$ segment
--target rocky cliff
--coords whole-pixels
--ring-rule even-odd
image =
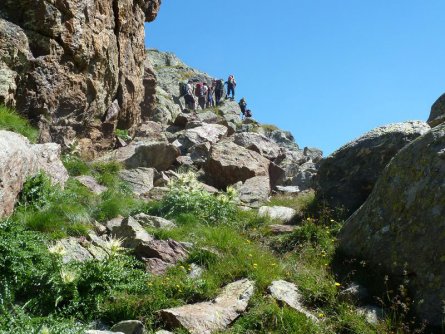
[[[126,129],[134,127],[140,120],[140,105],[145,95],[143,82],[145,54],[144,39],[144,22],[154,21],[160,6],[161,0],[78,0],[58,1],[36,0],[2,0],[0,6],[0,102],[14,107],[36,123],[41,128],[41,142],[56,141],[67,147],[77,138],[81,147],[85,152],[104,147],[108,147],[113,140],[115,127]]]

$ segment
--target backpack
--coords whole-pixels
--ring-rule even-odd
[[[220,80],[217,80],[215,88],[217,90],[223,90],[224,88],[224,82],[221,78]]]
[[[202,90],[203,84],[201,83],[197,83],[195,87],[195,95],[197,96],[201,96],[202,94]]]
[[[235,80],[234,76],[232,75],[230,75],[227,81],[229,84],[234,84]]]
[[[248,110],[246,110],[245,115],[245,117],[252,117],[252,113],[250,109]]]
[[[180,97],[187,95],[188,91],[187,93],[187,83],[182,82],[181,81],[179,85],[180,91]]]

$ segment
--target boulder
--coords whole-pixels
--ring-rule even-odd
[[[297,187],[302,191],[314,188],[314,179],[316,176],[318,171],[317,169],[317,165],[310,161],[298,166],[298,171],[294,177],[292,177],[289,183],[293,186]]]
[[[112,332],[121,332],[125,334],[144,334],[144,326],[141,321],[135,320],[125,320],[127,321],[122,321],[114,325],[111,329]]]
[[[94,148],[109,147],[113,142],[113,130],[117,125],[121,128],[129,128],[137,124],[140,118],[140,104],[144,96],[143,77],[143,64],[145,59],[144,22],[154,20],[161,4],[159,0],[124,0],[117,2],[101,0],[81,4],[74,0],[58,1],[34,0],[1,0],[0,5],[2,20],[0,24],[0,53],[7,57],[0,56],[0,73],[4,73],[7,80],[1,74],[0,99],[16,107],[19,112],[32,118],[40,127],[42,140],[46,142],[57,142],[66,148],[76,137],[93,139]],[[118,102],[118,114],[110,117],[114,100]],[[96,132],[101,133],[100,137],[92,138]]]
[[[366,260],[372,271],[387,274],[396,281],[405,278],[409,280],[408,287],[413,299],[415,309],[420,319],[425,319],[434,325],[441,325],[443,317],[442,302],[445,298],[445,229],[445,188],[443,182],[445,178],[445,124],[441,124],[403,148],[391,161],[384,170],[368,199],[346,222],[339,235],[339,247],[346,256]]]
[[[290,307],[296,310],[315,322],[319,322],[318,321],[317,317],[312,314],[303,306],[302,301],[302,296],[299,291],[296,285],[292,283],[282,280],[272,282],[268,289],[273,298],[280,302],[284,303]]]
[[[227,135],[227,127],[222,125],[214,124],[204,124],[200,126],[185,130],[183,134],[178,137],[178,141],[182,144],[181,149],[184,153],[190,148],[195,145],[203,144],[207,142],[213,144],[217,142]]]
[[[183,260],[187,257],[188,253],[184,245],[174,240],[169,239],[167,240],[152,240],[145,242],[140,243],[135,249],[135,253],[139,258],[146,259],[153,258],[160,259],[167,263],[174,264],[181,260]]]
[[[136,141],[151,142],[167,142],[167,140],[163,126],[161,124],[151,121],[144,121],[138,128],[136,132],[134,140]]]
[[[329,206],[333,207],[344,208],[346,216],[353,212],[366,200],[386,165],[397,152],[413,140],[429,131],[430,127],[426,123],[417,121],[392,124],[377,128],[365,134],[359,138],[345,145],[326,158],[321,161],[316,180],[317,199],[326,201]]]
[[[275,142],[268,138],[260,134],[251,132],[242,132],[244,133],[239,133],[234,136],[234,142],[239,145],[246,148],[254,151],[271,160],[276,159],[281,153],[281,148]]]
[[[299,150],[298,146],[295,142],[295,140],[292,134],[288,131],[284,131],[279,129],[275,129],[275,130],[265,132],[265,135],[284,149],[287,149],[293,151]]]
[[[323,157],[323,153],[321,150],[317,148],[313,148],[305,147],[303,150],[303,152],[304,156],[308,157],[310,161],[311,161],[315,163],[319,162],[322,158]]]
[[[123,241],[122,247],[134,249],[142,243],[152,241],[153,237],[145,231],[145,230],[135,219],[131,217],[126,218],[118,217],[107,222],[107,228],[110,234],[113,238],[122,239]]]
[[[45,172],[51,179],[53,183],[63,186],[68,178],[68,173],[60,159],[60,146],[56,144],[31,145],[26,138],[18,134],[12,132],[0,130],[0,218],[11,214],[19,194],[27,178],[37,175],[41,171]]]
[[[146,272],[148,272],[156,276],[165,275],[163,274],[167,273],[168,269],[174,266],[174,265],[175,264],[166,262],[161,259],[157,258],[151,258],[145,259],[144,257],[143,261],[144,260],[146,268]]]
[[[97,195],[99,195],[106,191],[107,191],[108,188],[99,184],[94,177],[87,175],[81,175],[74,178],[78,181],[92,192]]]
[[[173,228],[177,227],[176,224],[169,220],[159,217],[148,215],[144,213],[139,213],[133,217],[138,223],[145,227],[157,228],[160,229],[169,230]]]
[[[236,188],[240,201],[246,205],[246,206],[255,208],[259,207],[268,200],[271,190],[269,177],[265,176],[258,176],[249,179],[242,183],[236,184]]]
[[[262,217],[268,217],[272,219],[275,219],[283,221],[284,223],[288,223],[292,221],[296,215],[297,214],[296,210],[288,207],[278,206],[263,206],[259,208],[259,216]]]
[[[269,225],[268,227],[271,233],[275,235],[285,234],[294,232],[297,227],[292,225],[288,225],[272,224],[273,225]]]
[[[210,334],[225,329],[245,311],[252,296],[254,291],[254,282],[246,279],[244,279],[227,285],[219,296],[213,301],[187,305],[174,308],[166,309],[160,311],[160,315],[165,322],[172,327],[180,327],[184,328],[192,334]]]
[[[148,194],[150,190],[154,187],[153,182],[154,177],[155,169],[142,167],[138,168],[120,171],[119,174],[120,178],[128,184],[130,188],[136,196],[142,196]]]
[[[179,155],[179,150],[174,145],[163,142],[149,142],[142,141],[138,142],[133,142],[126,146],[115,150],[98,159],[98,161],[116,161],[122,163],[128,169],[132,169],[140,167],[153,168],[159,171],[161,171],[169,169]]]
[[[93,255],[81,244],[78,238],[71,237],[69,238],[63,239],[58,242],[64,249],[63,259],[63,263],[76,262],[83,262],[94,259]]]
[[[431,127],[434,127],[444,122],[445,122],[445,94],[444,94],[439,97],[437,101],[432,105],[430,115],[427,122]]]
[[[296,194],[300,192],[300,190],[298,186],[277,186],[276,189],[276,191],[284,194]]]
[[[226,140],[213,145],[210,155],[204,167],[209,183],[219,188],[223,188],[241,181],[243,182],[250,178],[257,176],[269,176],[269,169],[270,161],[259,154],[253,151],[244,148],[230,141]]]

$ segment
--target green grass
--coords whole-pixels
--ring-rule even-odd
[[[13,110],[4,106],[0,106],[0,130],[5,130],[15,132],[20,134],[24,136],[29,139],[32,143],[36,142],[39,134],[38,129],[34,128],[27,120],[19,115]]]

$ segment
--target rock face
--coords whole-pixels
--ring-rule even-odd
[[[11,214],[19,194],[27,178],[35,175],[42,171],[46,173],[51,179],[53,183],[57,183],[63,186],[68,178],[68,173],[60,159],[61,150],[59,145],[53,143],[38,145],[31,145],[26,138],[16,133],[0,130],[0,218]]]
[[[393,278],[400,277],[405,269],[408,275],[410,291],[414,298],[416,310],[422,319],[426,319],[435,325],[440,325],[442,320],[442,302],[445,298],[445,219],[445,189],[443,181],[445,177],[445,124],[441,124],[413,142],[399,152],[391,161],[379,179],[372,193],[362,207],[347,220],[340,234],[340,248],[349,256],[366,259],[374,268],[380,268],[384,273],[390,273]]]
[[[144,94],[143,80],[145,55],[144,36],[144,22],[152,20],[157,16],[161,0],[127,0],[111,1],[105,0],[57,1],[35,0],[5,0],[0,2],[0,45],[0,101],[15,107],[22,113],[39,124],[42,140],[59,142],[66,145],[71,144],[75,137],[88,139],[99,146],[111,141],[114,128],[130,128],[139,122],[140,116],[140,107]]]
[[[401,149],[410,142],[431,129],[426,123],[418,121],[402,123],[392,124],[374,129],[356,140],[345,145],[328,157],[321,161],[316,179],[317,197],[326,201],[332,207],[344,207],[346,214],[351,213],[359,207],[364,202],[371,192],[379,176],[392,157]]]
[[[238,193],[240,201],[246,205],[250,207],[257,208],[268,199],[271,190],[269,177],[265,176],[257,176],[247,180],[243,183],[236,185],[236,189]]]
[[[246,133],[239,133],[235,135],[234,142],[239,145],[246,148],[254,151],[271,160],[275,159],[281,154],[281,150],[279,146],[275,142],[264,136],[260,134],[256,133],[244,132]]]
[[[272,219],[277,219],[282,221],[286,223],[290,222],[295,217],[297,213],[296,210],[288,207],[276,206],[262,206],[259,210],[259,215],[260,217],[264,217],[268,216]]]
[[[431,127],[434,127],[444,122],[445,122],[445,94],[441,95],[438,100],[433,104],[431,108],[431,112],[427,122]]]
[[[242,313],[246,310],[248,303],[254,292],[254,282],[244,279],[230,284],[225,287],[220,295],[214,301],[194,304],[168,309],[161,310],[159,315],[172,327],[182,327],[194,334],[210,334],[224,329],[234,321]]]

